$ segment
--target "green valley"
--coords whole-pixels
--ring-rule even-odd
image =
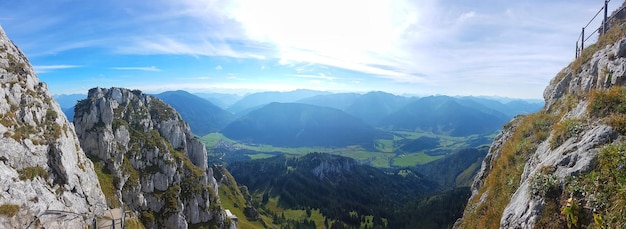
[[[299,156],[307,154],[311,152],[321,152],[353,158],[364,164],[382,168],[407,167],[423,164],[440,159],[451,152],[467,148],[471,148],[489,144],[492,140],[495,134],[486,136],[474,135],[461,137],[457,137],[432,133],[421,133],[401,131],[390,131],[391,135],[390,138],[380,138],[375,140],[375,150],[367,149],[358,145],[339,147],[285,147],[260,144],[254,144],[246,143],[230,139],[222,134],[218,133],[212,133],[199,138],[206,145],[210,160],[217,162],[226,162],[267,158],[283,154],[294,156]],[[431,148],[415,150],[411,150],[408,146],[411,142],[428,137],[430,139],[435,139],[438,143]]]

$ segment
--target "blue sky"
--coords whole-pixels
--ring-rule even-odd
[[[544,88],[555,74],[573,60],[575,43],[581,29],[604,4],[602,0],[526,0],[512,1],[492,0],[478,1],[444,0],[211,0],[120,0],[98,1],[68,0],[1,0],[0,5],[0,24],[8,35],[28,56],[41,81],[46,82],[53,94],[86,93],[89,88],[119,86],[153,93],[179,89],[197,92],[241,93],[260,91],[287,91],[302,88],[340,92],[363,92],[376,90],[399,94],[424,95],[479,95],[521,98],[541,98]],[[609,4],[609,13],[622,3],[614,1]]]

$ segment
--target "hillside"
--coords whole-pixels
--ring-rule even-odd
[[[379,122],[379,126],[392,130],[415,131],[424,131],[436,133],[443,133],[455,136],[465,136],[475,134],[487,134],[494,133],[501,128],[504,123],[508,121],[504,115],[496,111],[480,105],[476,104],[472,106],[465,105],[468,101],[460,101],[451,97],[443,96],[429,96],[410,103],[404,107],[386,117]]]
[[[501,133],[497,136],[483,162],[482,166],[471,187],[472,193],[462,218],[455,224],[458,228],[626,228],[626,217],[623,212],[626,200],[623,194],[626,181],[625,163],[626,140],[626,84],[626,25],[623,20],[613,18],[609,32],[600,36],[598,42],[584,49],[580,56],[556,75],[544,91],[545,106],[540,112],[517,117],[506,125]]]
[[[234,116],[229,112],[226,111],[206,100],[197,96],[184,91],[173,91],[163,92],[154,96],[162,100],[174,108],[190,126],[192,133],[199,136],[203,136],[209,133],[218,131],[234,120]]]
[[[292,147],[309,146],[316,146],[337,147],[353,145],[360,145],[373,148],[374,139],[380,132],[354,117],[349,115],[342,111],[335,109],[304,104],[288,103],[273,103],[249,113],[243,117],[235,120],[220,132],[229,138],[250,143]]]
[[[410,173],[403,175],[387,173],[369,166],[360,165],[353,159],[327,154],[311,153],[304,156],[294,158],[282,156],[245,162],[237,162],[230,164],[228,168],[239,183],[247,186],[251,193],[262,196],[261,205],[265,207],[271,199],[278,198],[279,205],[285,208],[303,209],[301,208],[318,209],[325,217],[342,222],[350,226],[360,226],[364,216],[374,216],[375,225],[382,226],[381,218],[389,219],[389,225],[400,225],[408,219],[396,218],[393,213],[405,209],[407,203],[434,192],[438,190],[437,185],[433,182],[422,179],[421,175]],[[448,222],[453,222],[455,218],[450,218]]]
[[[470,148],[457,151],[452,153],[441,159],[428,163],[416,166],[414,169],[415,173],[423,174],[425,179],[428,179],[436,182],[443,187],[447,189],[451,189],[457,187],[469,187],[474,176],[480,168],[481,163],[488,149],[484,147],[474,149]]]

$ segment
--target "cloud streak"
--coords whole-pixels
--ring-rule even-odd
[[[83,66],[77,65],[39,65],[37,66],[33,66],[33,67],[35,71],[36,72],[40,74],[50,72],[56,70],[65,69],[78,68]]]
[[[162,70],[154,66],[149,66],[147,67],[112,67],[111,69],[116,70],[120,70],[137,71],[156,72],[158,72],[162,71]]]

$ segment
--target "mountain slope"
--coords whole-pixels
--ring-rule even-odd
[[[353,145],[362,145],[368,147],[373,147],[375,136],[379,133],[375,129],[342,111],[330,108],[304,104],[288,103],[273,103],[254,111],[226,126],[221,132],[229,138],[259,144],[267,144],[277,146],[299,147],[316,146],[339,147]]]
[[[93,165],[81,148],[73,128],[63,113],[59,105],[50,94],[45,83],[40,82],[28,60],[24,55],[9,39],[0,26],[0,228],[80,228],[103,216],[108,209]]]
[[[154,96],[157,97],[176,109],[176,110],[189,125],[193,133],[199,136],[203,136],[212,132],[218,131],[232,121],[234,117],[232,114],[216,106],[210,102],[197,96],[184,91],[173,91],[163,92]]]
[[[446,96],[432,96],[420,99],[407,105],[396,112],[391,114],[380,121],[379,126],[395,130],[414,131],[418,130],[449,134],[453,136],[465,136],[475,134],[489,134],[494,132],[501,128],[506,121],[505,116],[498,112],[479,105],[470,106],[464,105],[465,102]]]
[[[414,170],[418,173],[423,174],[424,178],[435,181],[444,188],[452,188],[471,185],[471,178],[477,173],[480,168],[480,164],[482,160],[487,152],[487,148],[479,148],[477,149],[465,149],[454,152],[441,159],[426,164],[418,165]]]
[[[464,212],[463,218],[458,221],[456,228],[626,228],[626,218],[623,213],[626,198],[621,194],[626,183],[625,159],[626,109],[626,84],[626,25],[621,17],[611,22],[611,29],[600,37],[597,43],[584,50],[578,58],[554,77],[544,91],[545,107],[539,112],[517,117],[505,126],[503,130],[495,139],[472,185],[472,195]]]
[[[415,174],[411,174],[404,176],[386,173],[370,166],[360,165],[353,159],[327,154],[311,153],[298,158],[290,158],[283,156],[244,162],[237,162],[230,164],[228,168],[240,184],[244,184],[254,193],[264,193],[268,197],[279,197],[281,206],[297,209],[302,208],[312,208],[320,210],[324,216],[341,221],[351,226],[359,226],[361,221],[358,216],[354,220],[352,212],[362,216],[371,215],[378,219],[385,218],[391,220],[406,220],[394,218],[393,213],[402,208],[406,202],[437,190],[437,186],[432,182],[424,180]]]
[[[249,111],[249,109],[266,105],[274,102],[283,103],[292,103],[302,99],[319,95],[331,94],[327,92],[308,90],[302,89],[288,92],[263,92],[251,94],[246,96],[229,107],[227,110],[237,115],[244,111]]]

